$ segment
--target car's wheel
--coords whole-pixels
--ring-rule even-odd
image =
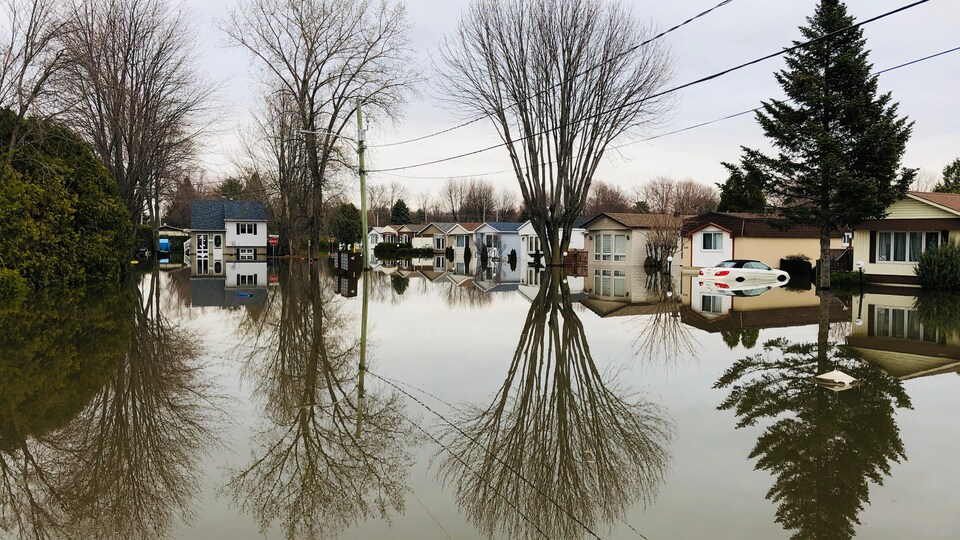
[[[787,276],[780,274],[782,275],[778,275],[777,279],[779,282],[783,282],[787,280]]]
[[[742,276],[738,277],[736,279],[737,282],[741,282],[745,281],[745,278]]]

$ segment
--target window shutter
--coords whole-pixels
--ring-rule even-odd
[[[253,234],[256,235],[257,233],[257,225],[255,222],[253,225]]]
[[[257,249],[255,248],[251,251],[253,251],[253,260],[256,261],[257,259]]]
[[[236,225],[236,234],[240,235],[240,225],[238,222]]]
[[[949,231],[943,230],[945,231],[941,231],[941,244],[945,244],[948,243],[949,239]]]
[[[871,304],[868,304],[867,315],[867,326],[868,336],[871,337],[875,336],[875,305]],[[863,297],[861,297],[861,302],[863,301]]]
[[[877,239],[877,231],[870,231],[869,263],[876,263]]]

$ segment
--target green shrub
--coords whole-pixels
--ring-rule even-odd
[[[927,250],[920,254],[915,271],[922,288],[936,290],[960,290],[960,247],[954,242],[949,242],[936,248]]]
[[[464,261],[465,265],[469,267],[469,265],[472,259],[472,255],[471,248],[467,246],[464,251]]]
[[[853,272],[835,272],[831,273],[831,287],[834,289],[859,289],[861,282],[861,276],[860,272],[855,271]],[[865,286],[868,282],[867,276],[863,274],[863,283]]]
[[[486,245],[483,245],[480,250],[480,266],[483,268],[487,268],[488,266],[489,253]]]
[[[8,304],[23,299],[30,291],[29,283],[17,271],[10,269],[0,268],[0,304]]]
[[[942,335],[960,335],[960,292],[943,293],[939,292],[926,291],[917,295],[914,302],[914,307],[919,321],[926,331],[938,332]]]
[[[508,264],[511,271],[516,270],[517,264],[517,254],[516,250],[511,250],[508,256]]]
[[[445,248],[445,256],[448,261],[453,262],[454,258],[455,258],[454,251],[453,247],[449,246]]]
[[[791,255],[784,257],[785,260],[794,261],[803,261],[807,262],[811,261],[810,257],[806,255],[802,254],[797,254],[795,255]]]

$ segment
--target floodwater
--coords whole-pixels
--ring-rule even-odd
[[[706,289],[693,277],[648,275],[643,269],[588,268],[584,278],[525,268],[474,273],[439,261],[379,267],[360,279],[306,264],[228,263],[225,277],[191,276],[191,268],[142,274],[136,286],[121,292],[89,291],[0,309],[0,537],[461,539],[500,538],[956,538],[960,533],[960,501],[956,496],[960,398],[960,302],[947,296],[917,297],[908,290],[869,291],[861,297],[818,296],[814,290],[775,289],[756,296],[733,296]],[[859,379],[857,386],[840,391],[816,385],[812,376],[837,368]],[[365,336],[361,335],[364,298],[368,303]]]

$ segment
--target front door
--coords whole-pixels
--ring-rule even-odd
[[[206,275],[209,271],[209,260],[208,235],[204,234],[198,234],[196,238],[196,273],[199,275]]]

